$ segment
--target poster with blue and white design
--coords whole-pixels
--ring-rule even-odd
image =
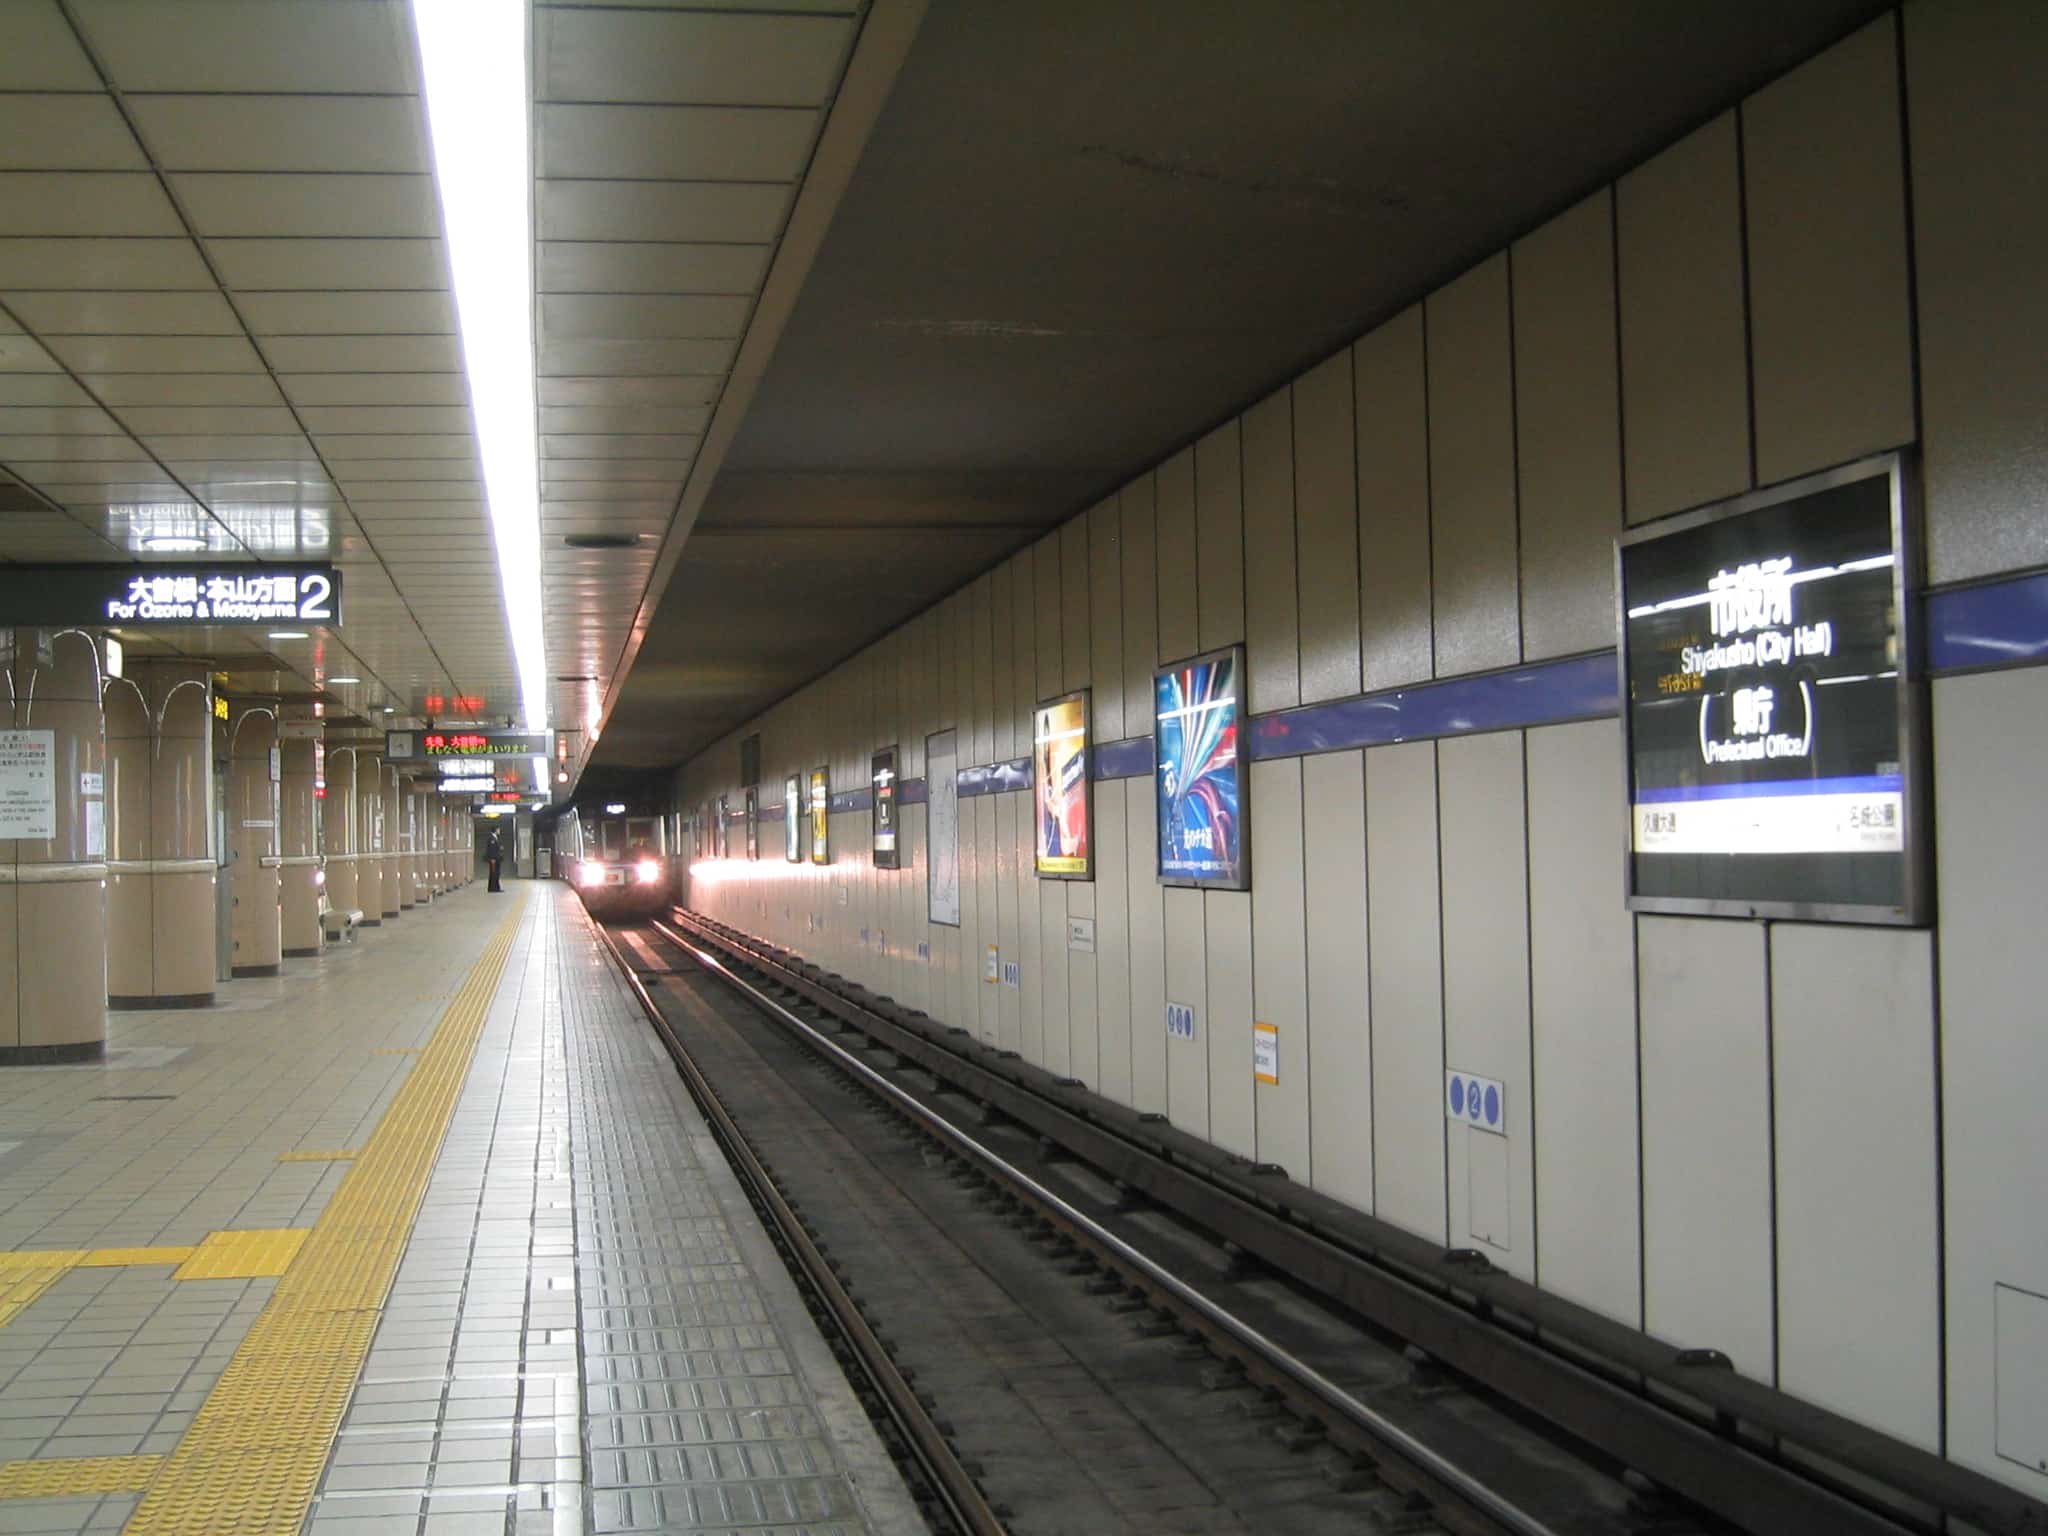
[[[1233,647],[1171,665],[1155,674],[1155,718],[1154,735],[1159,877],[1162,883],[1236,889],[1249,887],[1249,856],[1241,764],[1241,692],[1244,669],[1242,647]]]

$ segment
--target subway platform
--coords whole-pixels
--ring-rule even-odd
[[[516,882],[500,897],[474,886],[275,978],[233,982],[210,1011],[114,1013],[106,1061],[0,1072],[0,1533],[313,1533],[317,1536],[474,1536],[665,1531],[895,1535],[925,1527],[697,1112],[565,886]]]

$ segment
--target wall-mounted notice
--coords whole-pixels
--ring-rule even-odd
[[[994,985],[999,983],[1001,974],[998,947],[994,945],[985,946],[982,979],[985,984]]]
[[[936,924],[957,927],[962,923],[958,850],[958,761],[956,732],[950,730],[928,736],[926,752],[928,892],[929,920]]]
[[[1253,1028],[1253,1071],[1256,1082],[1277,1086],[1279,1080],[1279,1033],[1276,1024],[1255,1021]]]
[[[1236,646],[1174,664],[1155,673],[1155,757],[1159,878],[1163,883],[1237,889],[1249,887],[1249,851],[1239,751],[1244,648]]]
[[[745,823],[744,842],[746,860],[755,861],[759,859],[759,797],[757,788],[750,786],[745,789],[743,799]]]
[[[897,748],[893,745],[876,752],[871,759],[872,816],[871,821],[872,857],[876,869],[899,869],[897,800],[898,794]]]
[[[1462,1122],[1477,1129],[1499,1135],[1507,1134],[1505,1086],[1498,1081],[1456,1071],[1446,1072],[1446,1115],[1448,1119]]]
[[[1169,1037],[1190,1041],[1196,1038],[1196,1026],[1195,1011],[1193,1006],[1169,1001],[1165,1006],[1166,1031]]]
[[[785,838],[785,857],[788,862],[802,862],[802,795],[801,782],[796,775],[786,777],[784,804]]]
[[[82,800],[85,857],[90,860],[104,858],[106,854],[104,812],[104,801],[97,799]]]
[[[1888,455],[1705,509],[1623,537],[1618,546],[1630,806],[1629,901],[1635,910],[1903,923],[1922,922],[1926,887],[1921,804],[1922,714],[1907,620],[1912,560],[1904,470],[1899,455]]]
[[[1089,954],[1095,953],[1096,924],[1094,918],[1070,918],[1068,922],[1068,948],[1071,952]]]
[[[55,836],[54,730],[0,730],[0,838],[48,839]]]
[[[822,865],[830,863],[829,818],[830,806],[829,769],[822,766],[811,771],[809,785],[810,842],[810,859],[815,864]]]
[[[1037,809],[1035,867],[1039,877],[1092,879],[1091,848],[1092,792],[1089,746],[1089,691],[1084,689],[1041,704],[1034,713],[1033,789]]]

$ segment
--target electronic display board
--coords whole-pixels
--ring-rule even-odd
[[[899,868],[897,801],[898,797],[897,747],[892,746],[874,753],[871,759],[872,816],[871,829],[873,863],[876,868],[892,870]]]
[[[471,728],[416,731],[386,731],[385,758],[395,762],[423,759],[436,760],[485,760],[504,757],[546,757],[552,753],[552,732],[525,732]]]
[[[136,627],[172,625],[222,627],[287,624],[332,626],[341,624],[341,574],[333,565],[213,563],[19,565],[0,567],[0,609],[12,624],[24,626],[109,625]]]
[[[1089,691],[1085,689],[1041,703],[1033,713],[1033,786],[1036,811],[1035,870],[1040,877],[1087,880],[1092,878],[1092,793],[1089,733]]]
[[[1230,889],[1248,889],[1250,872],[1241,750],[1244,647],[1235,646],[1177,662],[1154,673],[1154,746],[1158,876],[1162,883]]]
[[[1898,923],[1924,922],[1926,898],[1920,695],[1908,618],[1915,568],[1903,461],[1888,455],[1711,507],[1626,535],[1616,544],[1621,618],[1620,679],[1629,793],[1628,896],[1635,910]]]
[[[830,862],[829,841],[829,812],[830,808],[829,775],[827,767],[818,767],[811,772],[809,805],[811,846],[810,855],[812,863],[822,865]]]
[[[802,783],[796,775],[789,775],[785,782],[784,813],[786,846],[785,857],[788,862],[799,863],[803,861],[802,842]]]

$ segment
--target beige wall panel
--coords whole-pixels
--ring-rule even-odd
[[[1058,1075],[1069,1075],[1072,1049],[1067,938],[1067,883],[1059,880],[1041,880],[1037,882],[1040,966],[1037,979],[1041,1002],[1043,1042],[1041,1055],[1031,1059]]]
[[[1156,844],[1153,833],[1153,780],[1148,776],[1123,781],[1119,787],[1124,794],[1129,913],[1132,1104],[1143,1112],[1163,1112],[1168,1110],[1166,1037],[1164,1033],[1165,975],[1164,890],[1156,881]]]
[[[1725,113],[1617,183],[1617,231],[1626,516],[1634,524],[1745,489],[1750,483],[1746,326],[1743,308],[1742,235],[1735,117]]]
[[[1769,484],[1910,441],[1915,433],[1896,20],[1889,14],[1760,91],[1742,107],[1757,479]]]
[[[1357,450],[1362,688],[1370,692],[1426,678],[1433,673],[1430,514],[1425,350],[1421,306],[1416,304],[1358,342],[1353,349]]]
[[[1149,735],[1152,718],[1151,673],[1162,658],[1158,650],[1156,545],[1153,497],[1155,478],[1149,473],[1136,479],[1118,495],[1121,539],[1122,634],[1124,658],[1125,718],[1127,731],[1135,735]]]
[[[1027,794],[1020,808],[1018,819],[1019,855],[1019,945],[1014,955],[1004,954],[1000,959],[1017,961],[1019,981],[1020,1050],[1027,1061],[1042,1065],[1046,1060],[1046,1021],[1042,949],[1043,945],[1043,899],[1035,873],[1035,836],[1034,807]],[[975,959],[978,974],[982,956],[977,951]]]
[[[1205,651],[1245,639],[1245,507],[1240,420],[1235,418],[1200,438],[1195,447],[1196,529],[1195,559],[1198,572],[1198,645]],[[1161,659],[1178,660],[1178,653]]]
[[[1249,710],[1263,713],[1300,703],[1299,650],[1291,392],[1285,388],[1249,409],[1243,416],[1243,441],[1245,613]]]
[[[976,732],[976,672],[987,662],[978,662],[975,654],[973,590],[970,586],[947,600],[950,619],[948,634],[954,660],[952,679],[953,716],[960,730],[961,750],[967,762],[988,762],[987,756],[977,756],[990,745],[991,737]]]
[[[1421,742],[1371,749],[1365,754],[1366,860],[1370,978],[1374,1208],[1379,1217],[1438,1242],[1446,1242],[1443,1011],[1435,743]]]
[[[1301,376],[1293,386],[1294,448],[1299,576],[1301,697],[1306,702],[1350,696],[1360,691],[1358,540],[1358,481],[1354,447],[1356,409],[1352,385],[1352,354],[1347,348]]]
[[[1544,1287],[1635,1327],[1641,1324],[1634,922],[1624,905],[1620,836],[1625,824],[1617,722],[1598,721],[1532,730],[1527,736],[1530,939],[1539,1278]]]
[[[1561,656],[1615,644],[1612,538],[1621,530],[1621,451],[1611,190],[1602,190],[1514,246],[1512,268],[1523,650],[1528,659]]]
[[[977,919],[977,949],[990,943],[1000,944],[1001,912],[997,844],[998,827],[997,796],[983,796],[964,803],[971,808],[976,855]],[[1000,988],[977,983],[974,991],[977,1037],[985,1043],[996,1044],[1000,1031]]]
[[[1095,507],[1087,516],[1089,547],[1087,574],[1091,611],[1089,630],[1094,713],[1099,741],[1112,741],[1137,732],[1127,721],[1121,561],[1121,520],[1117,500],[1113,498]]]
[[[1304,814],[1304,863],[1308,1016],[1313,1034],[1313,1057],[1302,1062],[1308,1073],[1312,1178],[1317,1190],[1370,1212],[1374,1203],[1371,1028],[1366,896],[1366,839],[1363,753],[1353,751],[1308,757],[1302,761]],[[1283,1081],[1288,1065],[1288,1042],[1282,1037]]]
[[[1037,681],[1037,620],[1036,559],[1029,548],[1008,562],[1012,575],[1013,611],[1012,642],[1013,693],[1015,703],[1013,757],[1030,755],[1035,705],[1039,697]]]
[[[1059,531],[1061,564],[1060,607],[1062,618],[1062,690],[1070,690],[1088,686],[1091,681],[1091,643],[1090,610],[1091,602],[1089,529],[1086,515],[1070,519]]]
[[[2048,68],[2048,9],[2033,0],[1975,0],[1969,4],[1914,4],[1904,12],[1911,135],[1913,220],[1929,572],[1934,581],[1959,580],[2048,562],[2048,446],[2048,283],[2042,280],[2040,252],[2048,248],[2048,113],[2042,109],[2042,79]]]
[[[1306,902],[1304,855],[1303,759],[1252,763],[1250,770],[1250,814],[1257,827],[1256,878],[1251,893],[1254,983],[1252,1019],[1276,1026],[1279,1051],[1278,1084],[1265,1084],[1252,1075],[1253,1043],[1247,1030],[1239,1068],[1253,1085],[1257,1159],[1283,1166],[1296,1181],[1312,1185],[1310,1091],[1317,1067],[1308,997]],[[1349,421],[1348,389],[1343,419]]]
[[[1154,474],[1154,538],[1156,550],[1156,612],[1158,660],[1176,659],[1199,650],[1197,544],[1195,510],[1194,450],[1190,446],[1163,463]]]
[[[1497,1266],[1531,1281],[1535,1278],[1535,1099],[1531,1073],[1529,924],[1522,740],[1518,731],[1446,739],[1438,744],[1446,1070],[1464,1070],[1501,1081],[1506,1094],[1505,1138],[1470,1129],[1450,1134],[1447,1177],[1453,1243],[1478,1245]],[[1467,1166],[1467,1156],[1496,1154],[1505,1139],[1506,1223],[1498,1221],[1497,1185],[1482,1196],[1481,1181],[1499,1177],[1497,1165]]]
[[[901,926],[905,956],[900,972],[898,999],[909,1007],[930,1013],[930,935],[933,930],[928,921],[928,890],[927,805],[919,804],[903,806],[902,833],[906,851],[903,863],[904,905]],[[919,945],[927,946],[924,955],[919,954]],[[764,858],[770,856],[764,844]]]
[[[1036,701],[1063,693],[1064,650],[1061,535],[1055,532],[1033,546],[1036,632]]]
[[[1445,676],[1506,666],[1520,659],[1514,423],[1507,257],[1498,254],[1427,298],[1429,448],[1436,671]]]
[[[1771,1384],[1774,1358],[1772,1295],[1770,1052],[1764,926],[1706,919],[1645,917],[1639,920],[1639,962],[1646,1329],[1665,1340],[1721,1349],[1743,1374]]]
[[[1209,1061],[1210,1138],[1229,1151],[1248,1158],[1256,1156],[1257,1136],[1251,1063],[1254,990],[1251,899],[1248,893],[1214,891],[1203,893],[1207,1007],[1206,1029],[1195,1043],[1206,1048]]]
[[[1204,892],[1181,888],[1161,888],[1164,905],[1164,1002],[1188,1005],[1195,1010],[1196,1038],[1165,1038],[1164,1008],[1152,1020],[1134,1019],[1134,1029],[1140,1033],[1155,1033],[1165,1040],[1168,1115],[1172,1125],[1200,1136],[1210,1135],[1209,1064],[1209,1036],[1215,1025],[1208,1006]]]
[[[991,577],[984,575],[972,586],[971,630],[973,653],[973,706],[975,754],[978,761],[991,762],[996,760],[994,682],[995,656],[993,597]]]
[[[1095,802],[1097,847],[1096,944],[1096,996],[1098,1019],[1098,1078],[1089,1085],[1118,1103],[1132,1104],[1132,1012],[1130,912],[1131,857],[1127,841],[1129,830],[1125,781],[1109,781],[1098,785]],[[1128,781],[1149,786],[1149,777]]]
[[[97,879],[26,884],[16,887],[20,1039],[23,1046],[70,1045],[106,1039],[107,943],[103,913],[104,895]]]
[[[1021,941],[1021,905],[1024,894],[1028,894],[1028,867],[1021,841],[1030,797],[1024,795],[993,796],[996,813],[998,893],[998,927],[996,937],[1000,957],[1016,959]],[[1021,998],[1019,989],[999,985],[993,989],[997,995],[999,1044],[1005,1049],[1021,1050]]]
[[[1936,1452],[1940,1449],[1940,1224],[1933,954],[1931,934],[1883,929],[1777,924],[1771,937],[1780,1385],[1787,1391]]]
[[[2041,1029],[2042,998],[2048,995],[2048,950],[2041,937],[2042,870],[2048,869],[2048,804],[2035,790],[2048,754],[2048,667],[1940,680],[1932,685],[1938,899],[1945,1250],[1948,1452],[1959,1461],[2039,1496],[2040,1474],[1998,1456],[1995,1388],[2002,1344],[1995,1333],[1995,1286],[2004,1285],[2048,1296],[2048,1221],[2012,1219],[2015,1212],[2039,1210],[2042,1170],[2048,1167],[2048,1119],[2039,1112],[2041,1085],[2048,1080],[2048,1032]]]
[[[1074,946],[1067,938],[1069,1073],[1094,1089],[1101,1082],[1101,1056],[1098,999],[1099,962],[1097,953]],[[1096,921],[1098,884],[1092,882],[1069,882],[1066,886],[1068,920]],[[1098,843],[1095,858],[1104,858]]]

